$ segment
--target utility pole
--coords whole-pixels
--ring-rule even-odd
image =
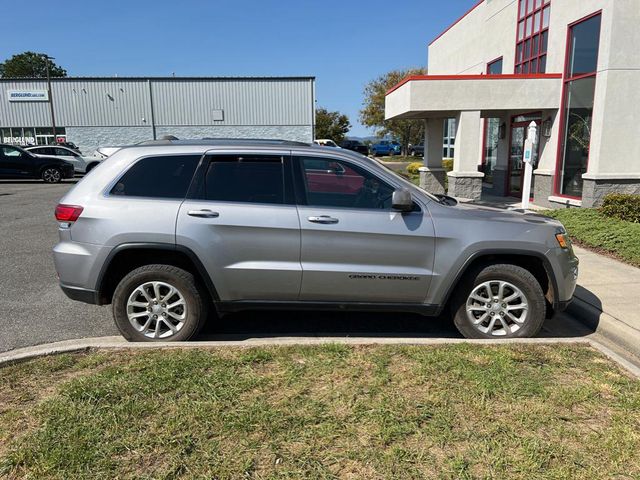
[[[53,98],[50,75],[50,62],[55,58],[45,55],[46,62],[46,66],[47,84],[49,101],[51,122],[52,127],[53,131],[54,144],[57,144],[57,140],[56,127]]]

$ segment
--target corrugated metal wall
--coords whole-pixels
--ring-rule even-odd
[[[253,79],[213,78],[201,78],[185,79],[176,78],[136,79],[54,79],[52,85],[57,126],[151,126],[152,115],[150,99],[152,94],[153,99],[155,126],[179,125],[312,125],[314,108],[313,89],[313,78],[257,78]],[[8,102],[7,90],[46,90],[46,82],[38,80],[0,80],[0,127],[50,126],[49,106],[47,102]],[[223,121],[214,120],[213,110],[224,110]]]

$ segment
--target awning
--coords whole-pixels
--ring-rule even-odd
[[[483,117],[489,117],[495,112],[512,110],[529,111],[547,109],[558,109],[561,103],[562,81],[562,74],[534,74],[528,75],[516,74],[506,75],[429,75],[408,77],[387,92],[385,104],[385,118],[432,118],[453,116],[460,111],[481,111]]]

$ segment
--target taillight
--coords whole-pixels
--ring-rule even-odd
[[[75,205],[58,204],[55,210],[55,217],[57,221],[62,222],[75,222],[79,217],[83,211],[83,207]]]

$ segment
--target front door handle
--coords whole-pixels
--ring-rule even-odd
[[[219,213],[217,212],[212,211],[208,209],[203,209],[199,210],[192,210],[188,211],[188,215],[190,216],[204,218],[215,218],[219,217]]]
[[[313,222],[311,223],[328,224],[335,224],[339,222],[340,221],[336,218],[331,217],[326,215],[321,215],[323,216],[312,216],[308,217],[308,221]]]

